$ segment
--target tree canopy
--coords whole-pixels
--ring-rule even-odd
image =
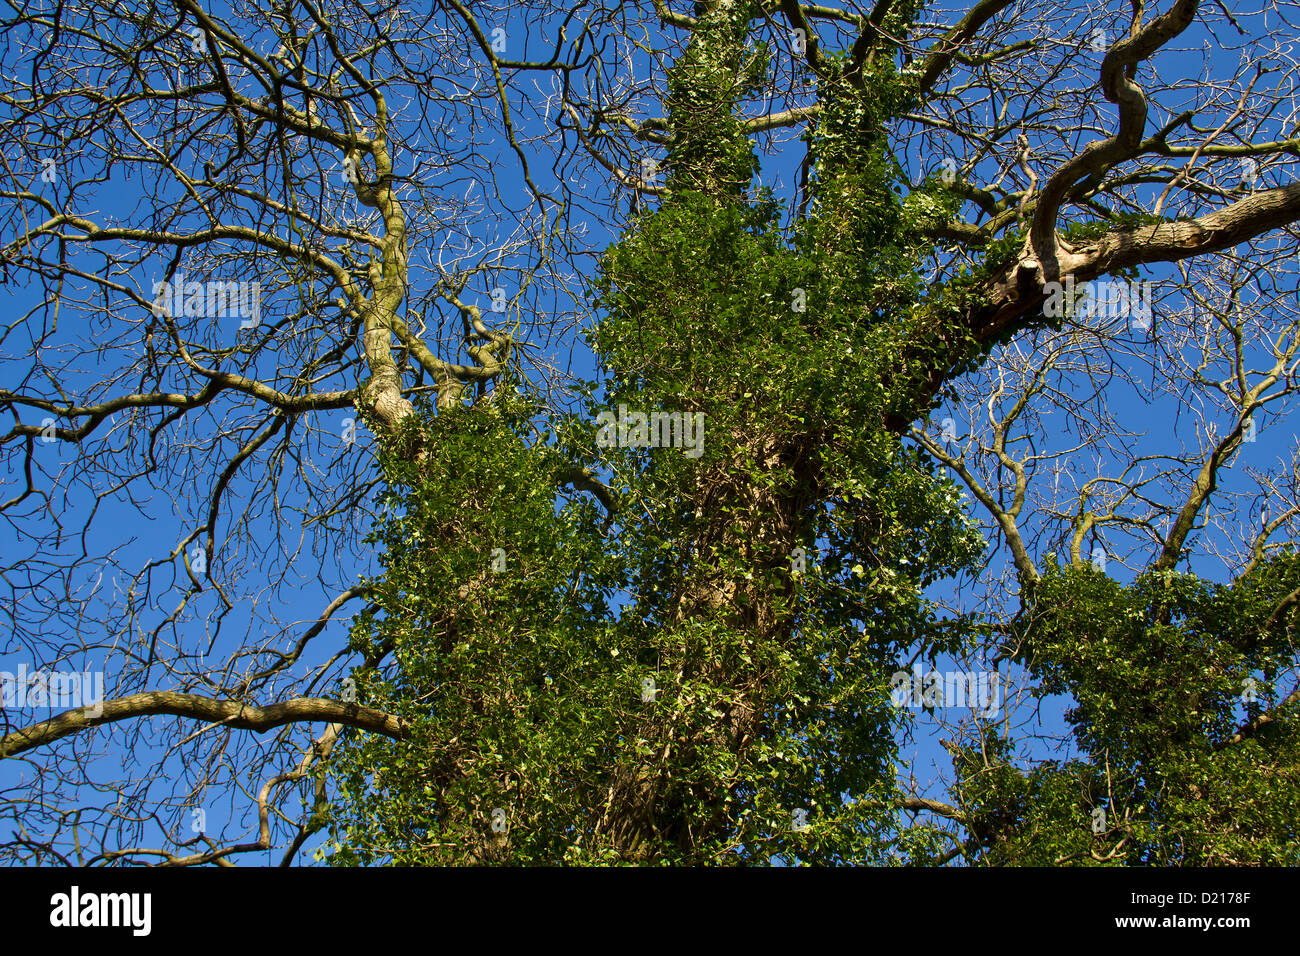
[[[555,5],[256,2],[33,5],[4,22],[5,216],[0,258],[19,307],[2,344],[11,626],[0,668],[46,674],[6,700],[1,752],[9,860],[195,865],[269,852],[282,864],[623,864],[1144,865],[1293,864],[1300,860],[1295,616],[1300,612],[1300,450],[1286,430],[1300,346],[1294,291],[1300,212],[1291,47],[1267,32],[1300,12],[1280,3],[1250,14],[1189,0],[1067,11],[1021,0],[828,6],[767,0]],[[105,698],[60,708],[53,687],[84,670],[105,676]],[[926,779],[917,744],[941,746],[946,766]]]

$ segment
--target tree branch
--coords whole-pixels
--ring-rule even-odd
[[[75,708],[0,738],[0,759],[17,755],[95,726],[133,718],[165,714],[195,719],[260,733],[286,724],[302,722],[330,722],[400,739],[409,735],[409,726],[402,718],[353,703],[342,703],[322,698],[299,698],[263,707],[186,693],[151,691],[103,702],[101,714],[87,713],[87,708]]]

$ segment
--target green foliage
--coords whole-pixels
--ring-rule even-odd
[[[580,773],[582,761],[610,724],[592,725],[600,715],[596,702],[619,693],[620,668],[610,654],[617,646],[599,630],[611,576],[597,547],[599,515],[593,504],[579,499],[556,512],[553,459],[519,439],[532,410],[525,403],[498,401],[499,406],[413,416],[382,455],[390,513],[379,530],[385,573],[374,583],[374,609],[359,617],[353,633],[354,650],[369,652],[378,644],[392,651],[392,669],[356,672],[360,702],[403,716],[414,729],[409,741],[351,735],[341,749],[340,782],[353,811],[334,862],[433,863],[497,858],[491,810],[508,806],[515,829],[540,811],[570,813],[574,780],[549,774]],[[561,827],[514,854],[516,861],[549,859],[567,844]],[[412,445],[426,450],[422,461],[408,454]],[[561,693],[576,677],[582,692]]]
[[[1039,585],[1021,651],[1042,696],[1069,694],[1078,704],[1066,713],[1082,756],[1076,760],[1017,772],[1002,751],[987,756],[965,749],[956,758],[963,804],[968,806],[987,862],[1039,866],[1065,862],[1167,865],[1296,864],[1300,856],[1294,809],[1300,802],[1297,724],[1292,717],[1268,723],[1247,739],[1233,742],[1238,727],[1269,702],[1271,681],[1294,652],[1284,622],[1267,623],[1282,599],[1300,583],[1300,557],[1283,553],[1229,585],[1214,585],[1189,574],[1148,573],[1127,587],[1088,567],[1052,568]]]
[[[758,90],[767,74],[768,52],[765,47],[746,49],[744,42],[755,5],[747,1],[724,7],[702,19],[685,54],[668,70],[668,93],[666,101],[673,146],[668,162],[670,191],[686,190],[708,192],[716,196],[737,196],[757,170],[750,141],[734,108],[737,100]]]
[[[525,438],[536,424],[528,407],[422,416],[383,458],[394,514],[384,523],[385,575],[373,583],[378,611],[357,621],[357,649],[393,648],[394,666],[357,676],[365,703],[409,718],[413,736],[401,743],[354,735],[340,748],[345,811],[336,822],[336,862],[641,862],[886,861],[894,820],[896,734],[905,716],[889,700],[889,677],[903,653],[955,651],[967,632],[940,617],[920,593],[926,585],[971,563],[984,547],[950,482],[886,428],[887,418],[914,414],[914,381],[896,362],[896,343],[913,325],[919,250],[877,127],[902,101],[887,69],[859,85],[837,80],[821,130],[817,212],[788,240],[777,225],[782,211],[767,195],[740,201],[755,162],[733,114],[737,75],[760,78],[762,53],[742,49],[744,21],[709,21],[672,75],[672,190],[659,210],[643,216],[601,262],[595,301],[604,316],[590,338],[606,369],[605,405],[703,415],[704,441],[698,458],[672,447],[595,449],[592,421],[560,418],[543,423],[555,439]],[[556,504],[553,475],[566,461],[605,471],[623,507],[608,528],[588,500]],[[488,570],[493,547],[509,555],[505,571]],[[916,834],[907,843],[930,853],[932,836]],[[506,831],[491,829],[495,808]]]
[[[343,811],[336,819],[333,863],[602,863],[619,861],[745,863],[785,854],[806,861],[878,861],[891,814],[894,709],[888,702],[890,647],[931,626],[917,588],[971,541],[954,506],[935,498],[935,482],[918,466],[881,451],[883,487],[872,495],[875,519],[898,529],[876,537],[880,563],[869,580],[849,566],[872,557],[848,548],[861,537],[840,514],[823,518],[832,530],[832,554],[793,580],[787,554],[751,556],[721,548],[696,562],[681,560],[694,526],[664,498],[673,482],[673,450],[656,450],[621,491],[653,509],[654,523],[632,522],[605,535],[600,513],[582,498],[554,509],[554,446],[525,443],[532,408],[503,400],[500,408],[458,410],[411,420],[382,456],[392,511],[379,530],[385,574],[373,583],[375,609],[357,619],[353,647],[364,654],[391,648],[393,667],[355,673],[360,703],[404,716],[413,732],[403,741],[347,732],[336,763]],[[675,620],[669,603],[698,577],[721,574],[764,579],[751,598],[782,591],[785,628],[742,627],[729,606]],[[622,842],[607,820],[621,810],[607,799],[651,775],[656,780],[656,829],[678,837],[646,848]],[[616,587],[637,597],[620,611],[610,601]],[[754,741],[739,749],[730,732],[749,726]],[[792,812],[806,809],[808,828],[792,829]],[[491,570],[495,547],[507,557],[504,571]],[[427,449],[424,461],[412,461],[411,447]],[[873,608],[865,629],[850,623]]]
[[[1141,213],[1132,213],[1118,212],[1106,219],[1065,225],[1060,231],[1062,238],[1073,244],[1084,244],[1114,231],[1118,228],[1134,228],[1146,225],[1157,225],[1171,221],[1163,216]]]

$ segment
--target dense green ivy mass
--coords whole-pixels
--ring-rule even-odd
[[[978,543],[960,519],[953,496],[916,461],[884,446],[860,473],[879,472],[873,484],[839,515],[820,515],[831,546],[795,575],[789,555],[753,554],[737,549],[683,558],[701,527],[750,517],[719,487],[718,512],[704,520],[683,512],[680,503],[693,494],[694,468],[720,467],[723,480],[744,489],[743,465],[714,445],[693,465],[675,449],[657,450],[640,462],[628,451],[621,496],[655,518],[606,529],[602,512],[584,497],[554,509],[554,461],[567,439],[524,441],[535,408],[514,402],[415,418],[383,455],[392,514],[381,527],[385,574],[374,583],[375,609],[358,618],[353,648],[368,656],[391,652],[392,667],[355,672],[359,702],[403,716],[413,728],[408,740],[352,735],[340,749],[337,768],[348,815],[338,821],[336,863],[755,862],[781,854],[805,860],[880,862],[890,827],[896,709],[888,702],[888,676],[896,647],[930,632],[936,645],[951,646],[917,592],[947,562],[974,554]],[[673,839],[631,846],[617,825],[636,800],[610,801],[610,793],[653,774],[654,828]],[[682,616],[671,605],[681,595],[739,574],[756,580],[738,603]],[[769,626],[746,626],[743,604],[776,594]],[[615,588],[636,597],[622,609],[612,603]],[[411,463],[411,446],[428,449],[423,462]],[[855,552],[868,539],[879,554]],[[740,724],[752,739],[735,740]]]
[[[594,418],[546,420],[515,399],[416,419],[383,456],[393,515],[380,530],[386,573],[373,584],[376,608],[356,624],[356,649],[375,658],[391,648],[393,665],[356,674],[362,703],[406,716],[414,729],[408,741],[348,737],[338,756],[348,812],[337,821],[335,862],[764,862],[774,859],[874,862],[937,849],[928,829],[897,840],[895,760],[903,713],[889,702],[889,677],[903,659],[961,648],[963,627],[940,619],[920,591],[975,559],[984,547],[949,480],[884,426],[889,416],[916,417],[895,345],[916,320],[918,242],[900,198],[899,172],[883,146],[882,119],[903,103],[892,67],[862,86],[839,79],[828,84],[829,114],[817,139],[816,208],[792,237],[782,233],[780,208],[768,195],[742,196],[756,168],[751,144],[735,131],[733,98],[762,78],[761,55],[735,43],[743,21],[712,26],[673,73],[672,123],[676,136],[667,201],[635,222],[600,265],[592,343],[604,366],[604,408],[677,414],[695,426],[697,445],[639,448],[602,438]],[[621,506],[607,526],[590,499],[557,504],[554,475],[567,461],[606,472]]]
[[[373,660],[380,648],[391,654],[392,668],[355,672],[359,701],[382,707],[411,721],[411,739],[354,738],[341,751],[340,784],[356,815],[336,862],[451,863],[501,859],[491,826],[493,809],[508,807],[514,835],[540,814],[549,822],[568,813],[586,761],[601,759],[605,735],[615,729],[609,704],[633,699],[600,623],[606,607],[596,508],[580,500],[556,513],[554,484],[543,449],[527,445],[520,436],[527,410],[517,407],[454,410],[435,417],[426,408],[382,454],[391,513],[379,531],[385,573],[375,584],[374,607],[356,621],[352,646]],[[572,835],[549,826],[532,830],[525,853],[514,838],[515,859],[540,861],[562,857]],[[424,461],[412,461],[411,446],[426,448]]]
[[[958,753],[961,802],[971,808],[969,826],[989,864],[1035,865],[1113,863],[1135,865],[1294,865],[1300,858],[1300,733],[1294,714],[1264,724],[1248,739],[1236,740],[1242,698],[1251,717],[1276,700],[1272,683],[1294,657],[1293,637],[1274,611],[1300,584],[1300,556],[1283,553],[1229,585],[1213,585],[1190,574],[1148,573],[1127,588],[1091,567],[1053,569],[1042,579],[1023,638],[1022,656],[1037,679],[1040,696],[1068,693],[1078,703],[1067,713],[1081,756],[1075,760],[1016,770],[1003,740],[989,766],[986,754]]]
[[[884,411],[907,402],[890,357],[909,283],[896,248],[875,276],[856,268],[856,256],[834,271],[818,260],[818,226],[796,246],[782,240],[773,203],[720,203],[704,193],[680,192],[608,252],[600,277],[599,304],[606,316],[591,337],[607,368],[606,407],[680,413],[699,423],[699,447],[599,448],[594,420],[554,420],[539,434],[535,410],[514,401],[417,418],[383,456],[393,515],[382,528],[386,574],[374,583],[378,611],[357,622],[357,651],[392,648],[394,667],[356,675],[363,703],[405,716],[415,728],[409,741],[350,740],[340,757],[350,813],[335,862],[761,862],[780,856],[808,861],[879,862],[896,853],[894,759],[901,712],[889,702],[889,677],[905,655],[958,650],[962,630],[936,617],[921,588],[973,561],[983,548],[951,483],[883,427]],[[556,506],[554,473],[563,461],[607,469],[622,507],[608,528],[589,498]],[[920,831],[918,852],[930,852],[931,833]]]

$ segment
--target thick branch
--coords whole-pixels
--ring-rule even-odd
[[[1199,0],[1178,0],[1172,9],[1114,46],[1104,58],[1101,68],[1101,86],[1106,99],[1119,105],[1119,127],[1109,139],[1089,143],[1081,153],[1067,162],[1049,178],[1037,203],[1030,232],[1030,245],[1044,269],[1044,281],[1056,280],[1060,271],[1056,259],[1055,228],[1061,205],[1075,184],[1086,177],[1098,178],[1106,170],[1139,154],[1149,109],[1144,94],[1132,79],[1137,64],[1184,31],[1193,21]]]
[[[101,713],[87,712],[88,708],[76,708],[9,734],[0,739],[0,759],[28,751],[95,726],[127,719],[164,714],[187,717],[260,733],[286,724],[302,722],[330,722],[400,739],[409,733],[408,725],[399,717],[353,703],[343,703],[321,698],[299,698],[263,707],[178,692],[151,691],[103,702]]]

